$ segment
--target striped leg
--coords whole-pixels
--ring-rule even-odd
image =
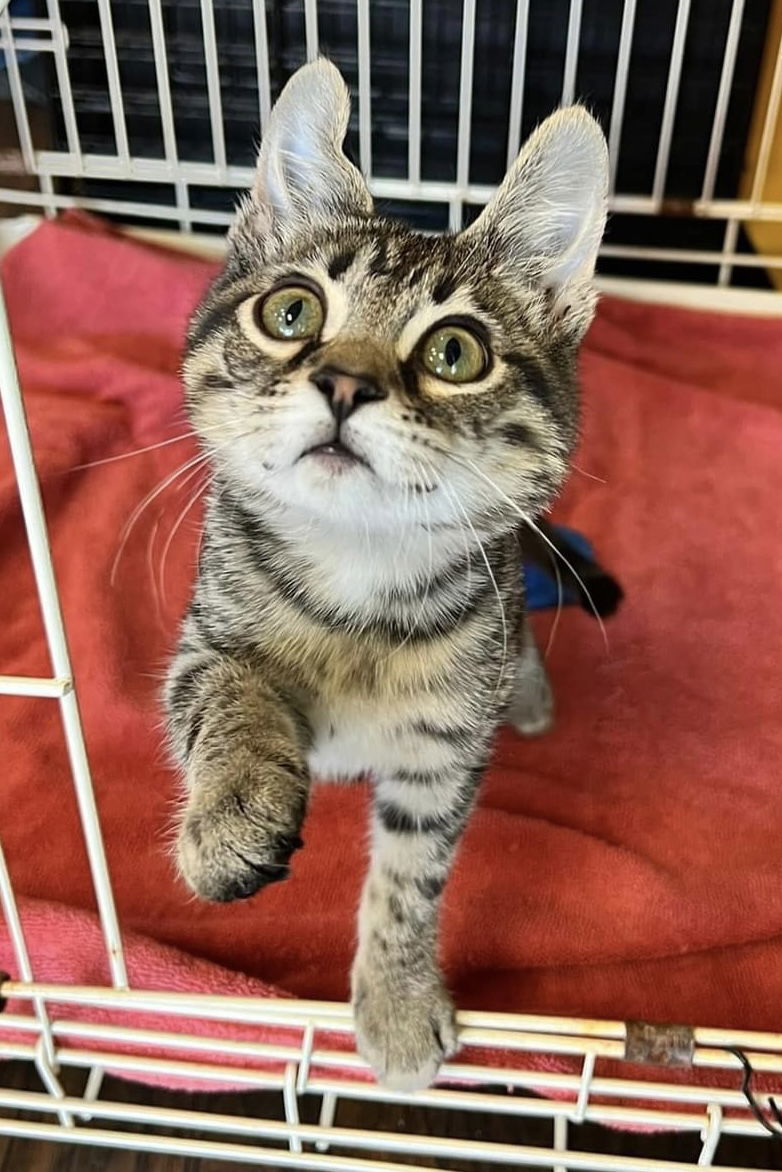
[[[304,816],[309,780],[305,762],[301,722],[271,684],[254,667],[203,646],[181,649],[170,670],[166,691],[169,729],[174,750],[183,768],[187,794],[179,829],[177,854],[180,871],[191,889],[202,898],[221,901],[248,897],[264,885],[287,877],[290,855],[302,844],[298,834]]]
[[[392,1088],[410,1090],[429,1085],[443,1058],[455,1052],[457,1044],[453,1007],[440,975],[436,958],[438,909],[455,850],[470,810],[482,768],[466,767],[462,764],[423,772],[401,770],[377,783],[373,819],[373,849],[359,914],[359,945],[352,976],[353,1001],[359,1050],[375,1071],[379,1081]]]

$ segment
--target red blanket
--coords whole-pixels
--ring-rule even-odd
[[[608,651],[593,620],[576,609],[562,615],[549,660],[560,708],[557,730],[536,744],[503,730],[445,897],[441,958],[460,1007],[662,1020],[779,1030],[782,999],[782,708],[781,677],[782,323],[640,305],[606,298],[583,351],[584,439],[558,517],[589,535],[628,593],[623,610],[608,626]],[[142,499],[195,453],[189,438],[108,463],[93,463],[185,433],[177,371],[185,321],[214,267],[128,241],[81,219],[44,224],[5,258],[2,271],[41,480],[121,925],[220,966],[191,969],[230,992],[233,969],[300,996],[338,1000],[347,996],[356,904],[365,863],[367,793],[363,787],[316,789],[291,879],[246,902],[214,907],[192,901],[173,873],[166,846],[177,785],[162,748],[157,690],[192,580],[199,506],[182,516],[201,476],[161,489],[123,539],[123,529]],[[55,701],[0,697],[0,825],[16,887],[24,895],[82,910],[94,905]],[[0,435],[0,672],[43,675],[49,670],[8,455]],[[33,953],[49,978],[58,976],[58,942],[36,912]],[[63,947],[62,977],[102,980],[87,949],[80,975],[78,956]],[[0,934],[0,964],[14,970],[7,942]]]

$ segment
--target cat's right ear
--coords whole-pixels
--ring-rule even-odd
[[[316,229],[319,222],[346,215],[367,214],[372,211],[372,200],[365,182],[357,168],[349,162],[343,150],[350,112],[349,91],[338,69],[326,59],[321,58],[299,69],[288,81],[273,109],[261,146],[252,198],[260,220],[259,227],[282,234]]]

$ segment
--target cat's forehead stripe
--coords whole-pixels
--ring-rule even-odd
[[[349,244],[333,245],[322,254],[321,262],[330,280],[339,281],[347,276],[350,270],[358,266],[359,275],[365,278],[384,278],[411,289],[418,285],[434,283],[429,293],[434,302],[441,303],[447,300],[462,283],[446,260],[441,241],[401,239],[395,235],[381,233]],[[433,248],[433,243],[440,244],[440,248]]]
[[[330,279],[334,281],[344,274],[353,264],[356,257],[356,253],[354,249],[349,249],[337,253],[330,261],[327,268],[327,272]]]
[[[432,292],[432,299],[436,304],[441,304],[449,299],[456,290],[457,286],[456,278],[451,274],[447,274],[439,279]]]
[[[372,253],[368,268],[369,274],[375,276],[393,275],[389,257],[388,243],[382,236],[377,242],[375,247]]]

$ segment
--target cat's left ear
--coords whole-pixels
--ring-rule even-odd
[[[283,233],[316,227],[317,221],[347,214],[366,214],[372,211],[372,198],[360,173],[342,151],[350,114],[350,99],[346,85],[338,69],[326,59],[319,59],[301,68],[290,78],[273,109],[261,146],[252,196],[262,217],[270,221],[268,226]]]
[[[584,108],[576,106],[557,111],[534,131],[487,207],[463,235],[485,249],[509,279],[550,291],[554,315],[577,336],[584,332],[591,319],[596,299],[591,285],[597,254],[606,219],[608,180],[608,157],[605,137],[597,122]]]

